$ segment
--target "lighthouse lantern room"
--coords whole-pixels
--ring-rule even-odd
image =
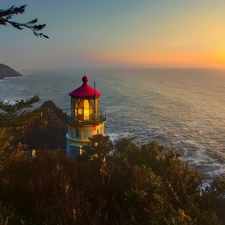
[[[68,116],[67,119],[68,132],[66,136],[67,140],[67,155],[74,158],[82,153],[82,146],[89,142],[89,137],[98,134],[104,134],[104,124],[106,121],[106,116],[101,113],[100,108],[100,98],[101,92],[95,89],[95,84],[92,88],[88,83],[88,77],[84,76],[82,79],[83,83],[80,87],[69,93],[71,100],[71,116]]]

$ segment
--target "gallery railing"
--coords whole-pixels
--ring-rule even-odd
[[[102,123],[106,121],[106,113],[103,113],[102,110],[100,114],[97,119],[95,115],[89,116],[91,117],[87,120],[85,120],[82,116],[82,114],[79,119],[79,116],[75,117],[76,116],[72,117],[67,115],[67,123],[75,124],[92,125]]]

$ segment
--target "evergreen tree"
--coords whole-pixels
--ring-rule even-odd
[[[120,139],[112,146],[114,153],[109,155],[104,163],[104,172],[101,164],[96,162],[97,158],[86,160],[71,160],[58,152],[43,151],[33,158],[25,156],[18,158],[11,156],[0,173],[0,224],[86,224],[99,225],[104,224],[159,225],[196,225],[220,225],[225,224],[224,211],[225,202],[224,197],[225,190],[224,177],[216,178],[210,187],[202,190],[202,176],[195,171],[190,169],[187,164],[183,164],[179,159],[179,155],[172,149],[159,145],[154,142],[148,143],[139,147],[134,144],[130,138]],[[100,152],[107,152],[109,141],[107,137],[97,135],[92,138],[90,145],[93,151],[97,140]]]
[[[10,8],[6,9],[0,9],[0,25],[7,26],[5,25],[9,25],[19,30],[26,28],[31,30],[35,36],[40,37],[49,38],[48,36],[40,32],[46,25],[47,24],[37,24],[38,20],[37,18],[29,21],[25,23],[20,23],[12,20],[12,17],[16,15],[25,13],[26,7],[28,5],[23,5],[18,7],[12,6]]]
[[[29,122],[32,118],[41,116],[37,113],[27,111],[27,108],[31,107],[35,103],[39,101],[39,96],[35,96],[29,99],[17,101],[15,104],[10,104],[10,103],[0,99],[0,169],[2,168],[7,155],[13,152],[17,152],[16,149],[20,151],[25,147],[19,143],[13,146],[14,141],[14,137],[13,135],[12,128],[16,129],[19,127],[20,129]],[[25,23],[20,23],[12,20],[12,17],[16,15],[25,13],[26,5],[23,5],[19,7],[12,6],[7,9],[0,9],[0,25],[4,26],[9,25],[17,29],[21,30],[25,28],[32,30],[35,36],[39,37],[50,38],[44,34],[40,32],[46,25],[44,24],[37,24],[38,19],[34,19],[29,21]]]
[[[1,123],[0,124],[0,128],[3,127],[12,127],[24,125],[27,122],[31,115],[31,112],[28,112],[28,108],[32,107],[35,102],[36,104],[39,100],[39,96],[35,96],[31,98],[30,99],[17,101],[13,104],[0,99],[0,119]]]
[[[37,111],[28,111],[28,108],[32,107],[36,103],[40,100],[38,96],[35,96],[25,101],[23,100],[17,101],[13,104],[0,99],[0,170],[4,167],[5,163],[8,159],[10,157],[16,156],[17,157],[21,156],[26,149],[26,145],[21,144],[16,141],[20,135],[23,135],[23,130],[25,126],[29,125],[30,121],[36,118],[40,118],[42,115]],[[48,110],[44,110],[40,113],[44,113]]]

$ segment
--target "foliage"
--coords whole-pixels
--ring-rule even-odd
[[[89,138],[90,142],[86,145],[83,148],[84,152],[81,158],[86,159],[97,160],[101,162],[103,162],[109,154],[113,149],[113,145],[111,141],[109,136],[102,136],[100,133]]]
[[[14,15],[23,14],[25,11],[27,5],[23,5],[19,7],[11,6],[10,8],[2,10],[4,9],[1,9],[0,12],[0,25],[5,25],[3,26],[9,25],[17,29],[21,30],[24,28],[30,29],[33,33],[35,36],[40,37],[49,38],[48,36],[40,32],[46,25],[47,24],[37,24],[38,20],[37,18],[29,21],[25,23],[21,23],[14,21],[11,20]]]
[[[26,124],[26,123],[31,116],[27,109],[33,106],[33,104],[38,102],[39,101],[39,97],[37,96],[35,96],[31,98],[24,101],[25,100],[16,101],[16,103],[14,104],[9,103],[11,102],[5,102],[5,101],[0,99],[0,122],[1,120],[0,128],[3,127],[11,127],[20,126]]]
[[[11,104],[2,100],[0,100],[0,150],[0,170],[2,170],[9,156],[11,157],[17,155],[21,155],[24,149],[26,149],[26,146],[22,145],[19,143],[13,144],[15,141],[15,137],[12,133],[12,127],[23,126],[28,120],[29,117],[30,119],[30,115],[26,110],[26,108],[31,107],[33,103],[39,101],[38,95],[34,97],[25,101],[16,101],[16,103],[15,104]]]
[[[34,120],[39,119],[39,123],[41,121],[40,118],[47,113],[48,113],[48,109],[43,109],[41,112],[37,110],[29,111],[28,108],[32,107],[34,103],[39,102],[39,96],[35,96],[25,101],[24,100],[18,101],[13,104],[0,100],[0,171],[4,166],[4,162],[8,160],[7,157],[19,157],[24,154],[24,150],[27,150],[27,146],[22,144],[18,141],[24,134],[24,128],[30,124]]]
[[[91,143],[85,148],[89,157],[71,160],[60,152],[40,151],[34,159],[26,155],[14,157],[8,156],[4,166],[0,173],[0,224],[91,224],[95,225],[106,224],[166,224],[186,225],[197,224],[212,224],[216,225],[225,224],[225,219],[222,213],[225,205],[224,200],[224,177],[215,178],[211,187],[201,190],[203,176],[196,171],[190,169],[187,164],[183,164],[179,159],[179,155],[172,149],[159,145],[154,142],[148,143],[138,147],[128,138],[119,139],[113,145],[108,136],[97,135],[91,138]]]

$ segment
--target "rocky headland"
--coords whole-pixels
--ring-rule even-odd
[[[42,104],[40,108],[33,110],[33,115],[28,124],[21,129],[19,134],[17,133],[17,137],[16,141],[27,145],[29,149],[43,150],[44,149],[58,149],[62,150],[66,149],[66,138],[67,128],[66,121],[67,115],[58,107],[57,107],[53,101],[48,100]]]
[[[20,73],[8,66],[0,63],[0,79],[2,79],[6,77],[13,77],[22,76]]]

